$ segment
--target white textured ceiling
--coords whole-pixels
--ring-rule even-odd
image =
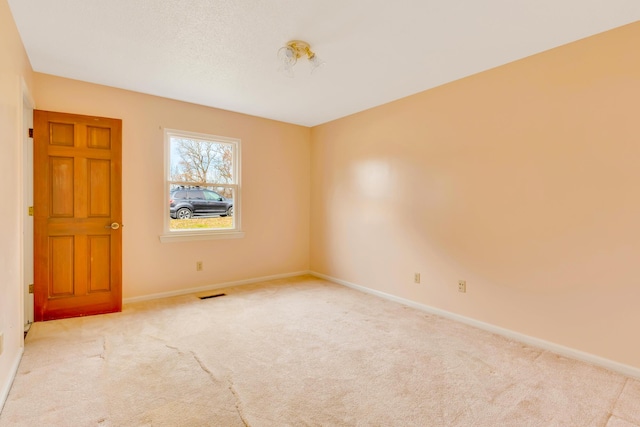
[[[307,126],[312,126],[345,116],[640,19],[640,0],[112,0],[8,0],[34,71],[121,88]],[[298,62],[293,80],[278,72],[277,50],[290,39],[304,39],[327,64],[311,76],[308,61]]]

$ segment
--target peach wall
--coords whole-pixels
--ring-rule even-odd
[[[4,349],[0,357],[0,410],[3,404],[22,350],[23,341],[22,268],[21,248],[22,214],[22,146],[22,110],[23,82],[30,87],[32,71],[6,0],[0,0],[0,182],[2,186],[3,207],[0,211],[0,333],[4,333]]]
[[[640,259],[640,51],[640,23],[636,23],[482,73],[312,129],[311,269],[323,274],[640,368],[640,277],[637,272]],[[467,294],[457,292],[457,280],[467,279]],[[413,272],[421,272],[422,284],[413,284]]]
[[[35,73],[35,92],[37,109],[119,118],[123,120],[123,286],[124,298],[128,298],[260,277],[308,270],[309,250],[310,129],[303,127],[107,87]],[[242,227],[246,234],[243,239],[160,243],[159,235],[163,233],[163,211],[168,206],[164,193],[163,128],[177,129],[242,139]],[[196,272],[195,261],[203,261],[204,271]]]

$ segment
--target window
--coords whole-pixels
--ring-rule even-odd
[[[165,129],[165,186],[167,205],[165,205],[165,232],[160,238],[162,242],[175,241],[243,237],[240,227],[240,140],[230,138]]]

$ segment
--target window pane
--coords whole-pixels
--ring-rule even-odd
[[[233,144],[213,141],[209,141],[172,136],[170,140],[170,181],[201,183],[216,183],[227,184],[234,183],[235,179],[233,175]]]
[[[169,226],[170,230],[195,230],[218,229],[231,229],[235,226],[233,217],[234,203],[234,195],[233,188],[218,186],[174,186],[170,194],[170,222]]]

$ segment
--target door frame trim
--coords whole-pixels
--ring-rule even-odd
[[[25,297],[28,293],[28,284],[25,290],[25,267],[29,256],[32,260],[31,265],[33,265],[34,254],[32,250],[30,254],[25,254],[25,218],[28,214],[28,207],[26,206],[25,191],[26,184],[24,180],[25,173],[31,173],[33,176],[33,163],[29,162],[25,154],[25,141],[29,139],[24,133],[29,128],[28,124],[29,122],[25,114],[25,109],[30,110],[33,122],[33,111],[36,107],[34,99],[23,76],[21,79],[21,96],[20,103],[21,107],[20,111],[21,117],[20,136],[19,140],[21,149],[19,151],[20,160],[18,163],[20,169],[19,182],[20,199],[21,201],[19,229],[21,230],[20,243],[20,287],[21,289],[20,296],[21,318],[23,319],[25,330],[27,330],[33,322],[33,301],[30,310],[26,310],[26,301]],[[21,344],[24,346],[24,339]]]

